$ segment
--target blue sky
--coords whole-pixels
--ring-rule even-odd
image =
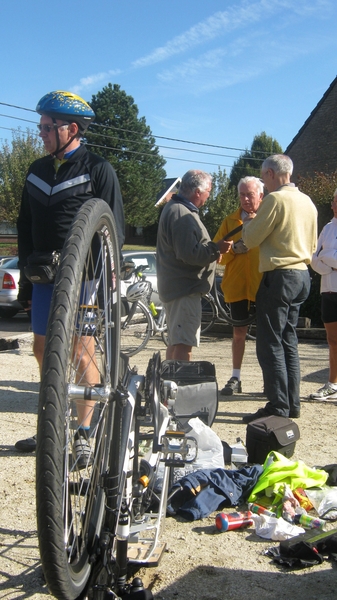
[[[219,166],[228,172],[241,150],[251,146],[254,136],[262,131],[275,138],[285,150],[337,74],[337,3],[333,0],[169,0],[77,0],[50,2],[39,0],[12,0],[1,3],[0,14],[1,23],[0,102],[31,109],[45,93],[57,89],[74,91],[90,102],[90,98],[110,82],[119,84],[124,91],[133,97],[141,116],[145,118],[167,162],[165,169],[168,177],[180,176],[190,168],[200,168],[213,173]],[[38,123],[38,118],[32,113],[0,104],[0,144],[6,139],[11,140],[11,128],[36,127],[18,119],[27,119]],[[189,144],[172,140],[183,140],[197,143]]]

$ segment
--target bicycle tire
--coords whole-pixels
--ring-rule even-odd
[[[217,316],[217,312],[213,300],[211,296],[206,295],[202,297],[201,301],[202,305],[201,324],[201,331],[201,336],[211,329],[216,321]]]
[[[94,199],[86,202],[75,217],[64,246],[59,269],[55,282],[48,324],[39,398],[37,442],[36,489],[38,537],[43,570],[49,590],[57,599],[73,600],[81,595],[87,586],[91,572],[95,547],[104,518],[105,494],[101,481],[102,475],[108,469],[111,432],[113,428],[115,404],[112,400],[119,376],[120,311],[119,254],[116,226],[109,205],[102,200]],[[72,446],[78,426],[76,412],[90,393],[92,398],[92,415],[89,441],[92,451],[93,463],[80,468]],[[90,377],[78,366],[86,352],[89,356],[88,363],[95,365],[95,383],[90,384],[84,379]],[[91,289],[84,299],[86,286]]]
[[[146,306],[140,301],[138,300],[136,310],[133,306],[130,313],[121,325],[121,352],[130,357],[138,353],[145,348],[150,338],[153,334],[153,329],[152,318]]]
[[[163,341],[166,346],[166,348],[169,344],[167,326],[166,315],[166,311],[163,307],[162,310],[165,310],[165,312],[162,323],[161,324],[163,328],[163,329],[161,332],[161,336]]]
[[[245,326],[250,325],[255,321],[256,317],[255,310],[254,311],[255,306],[254,303],[251,303],[251,311],[247,319],[239,320],[233,319],[231,315],[231,311],[230,304],[225,301],[223,293],[217,289],[215,282],[213,286],[214,301],[217,307],[218,311],[217,319],[222,320],[235,327],[241,327]]]
[[[167,327],[165,330],[161,332],[161,336],[163,341],[167,348],[169,344],[168,338]]]

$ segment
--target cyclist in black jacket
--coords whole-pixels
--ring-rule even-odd
[[[27,263],[27,258],[33,251],[50,252],[61,250],[73,219],[82,204],[92,198],[101,198],[109,204],[114,215],[121,249],[124,241],[124,212],[120,188],[116,173],[108,161],[88,151],[79,141],[96,115],[91,108],[81,97],[68,92],[56,91],[46,94],[39,102],[36,109],[41,116],[38,128],[48,155],[35,161],[29,168],[23,192],[21,205],[17,223],[20,278],[18,299],[26,310],[31,308],[32,328],[34,336],[33,349],[41,371],[44,350],[46,327],[53,288],[52,284],[31,284],[25,276],[23,270]],[[16,447],[19,451],[31,452],[36,449],[36,436],[17,442]],[[82,423],[86,423],[84,415]]]

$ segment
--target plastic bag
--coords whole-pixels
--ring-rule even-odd
[[[312,503],[317,512],[319,516],[331,521],[337,520],[337,490],[335,486],[331,487],[327,486],[323,486],[320,488],[312,488],[306,490],[306,494]]]
[[[255,527],[255,533],[260,537],[277,541],[286,540],[306,532],[303,528],[292,524],[282,518],[273,517],[262,514],[261,515],[253,514],[252,517]]]
[[[198,445],[198,451],[195,463],[193,463],[193,470],[208,469],[225,468],[222,443],[219,437],[213,430],[197,417],[189,419],[188,423],[192,429],[188,433],[187,435],[195,438]]]
[[[197,455],[195,461],[188,463],[181,467],[175,468],[173,474],[173,483],[175,483],[185,476],[198,470],[205,469],[225,468],[222,442],[218,436],[213,430],[197,417],[189,419],[188,423],[191,428],[191,430],[187,432],[187,437],[193,437],[197,441],[198,449]]]

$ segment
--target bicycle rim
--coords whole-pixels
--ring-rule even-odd
[[[120,298],[119,289],[119,254],[116,229],[110,208],[104,201],[95,199],[85,203],[78,213],[66,240],[54,289],[47,331],[38,414],[36,488],[38,535],[43,570],[50,591],[57,599],[72,600],[79,597],[85,588],[90,575],[92,558],[104,516],[105,495],[101,483],[101,474],[106,472],[109,460],[109,449],[114,417],[113,393],[117,386],[119,363]],[[89,407],[91,422],[88,437],[91,457],[81,466],[74,449],[75,437],[84,406]]]
[[[121,329],[121,352],[128,356],[132,356],[138,353],[145,348],[153,332],[152,323],[152,319],[146,306],[141,302],[137,302],[137,308],[122,322]]]
[[[201,324],[201,334],[203,334],[210,330],[214,324],[216,320],[217,313],[216,312],[216,308],[212,299],[207,295],[202,297],[201,301],[202,305]]]
[[[223,294],[218,290],[214,283],[213,290],[215,297],[215,302],[217,306],[218,310],[218,317],[222,320],[235,327],[241,327],[249,325],[254,322],[256,317],[253,303],[251,306],[251,311],[247,319],[239,320],[233,319],[231,315],[231,311],[230,304],[225,302]]]

